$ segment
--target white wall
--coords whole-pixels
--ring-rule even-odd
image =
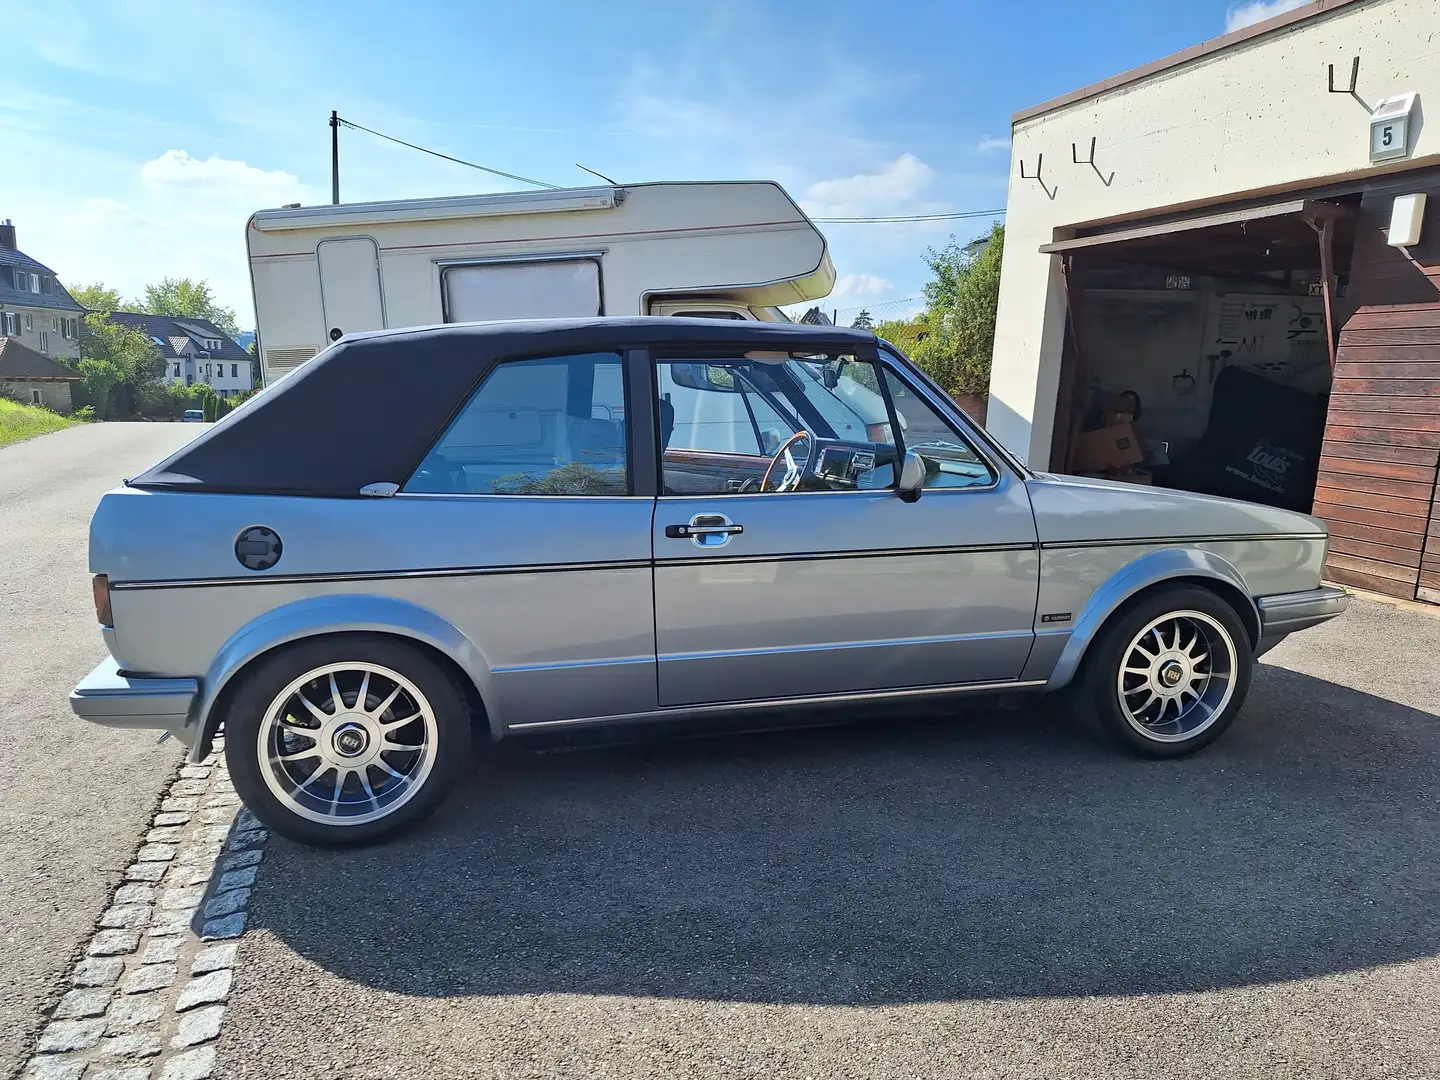
[[[1013,451],[1042,468],[1048,464],[1064,329],[1064,306],[1058,256],[1040,254],[1039,245],[1068,237],[1070,228],[1341,180],[1375,170],[1369,163],[1368,111],[1355,97],[1327,92],[1327,65],[1334,63],[1338,81],[1347,85],[1352,57],[1361,55],[1358,91],[1368,102],[1411,90],[1440,115],[1440,3],[1435,0],[1360,0],[1258,36],[1243,38],[1216,52],[1014,124],[1005,249],[991,386],[989,429]],[[1440,162],[1440,121],[1426,125],[1422,116],[1412,137],[1410,159],[1386,170]],[[1110,186],[1087,164],[1072,164],[1072,142],[1084,160],[1095,137],[1095,161]],[[1020,176],[1021,163],[1032,174],[1042,153],[1044,185]]]

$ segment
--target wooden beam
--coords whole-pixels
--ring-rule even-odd
[[[1311,223],[1316,229],[1319,237],[1321,272],[1329,362],[1333,374],[1337,359],[1338,329],[1336,325],[1334,267],[1333,251],[1334,217],[1324,216],[1317,227],[1312,217]]]

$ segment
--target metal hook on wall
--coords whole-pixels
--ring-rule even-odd
[[[1053,188],[1047,187],[1042,178],[1043,160],[1043,153],[1037,155],[1036,171],[1033,175],[1026,173],[1023,159],[1020,160],[1020,174],[1023,179],[1032,179],[1038,182],[1049,199],[1053,201],[1058,193],[1058,185]]]
[[[1088,159],[1082,161],[1078,156],[1078,145],[1072,142],[1072,158],[1075,164],[1088,164],[1094,170],[1104,186],[1109,187],[1114,179],[1115,174],[1113,170],[1108,178],[1103,174],[1095,163],[1096,137],[1092,137]]]
[[[1348,87],[1337,87],[1335,83],[1335,67],[1333,63],[1328,65],[1328,76],[1327,85],[1329,93],[1347,94],[1353,97],[1365,107],[1367,113],[1372,111],[1369,104],[1358,92],[1358,76],[1360,64],[1360,55],[1353,56],[1350,78]]]

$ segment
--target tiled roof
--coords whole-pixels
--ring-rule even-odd
[[[48,357],[9,337],[0,337],[0,381],[53,380],[79,381],[82,377],[76,370]]]
[[[0,283],[0,307],[28,307],[83,312],[83,307],[74,301],[55,276],[53,270],[22,252],[0,247],[0,267],[19,267],[31,272],[47,275],[53,279],[53,290],[50,294],[22,292],[4,283]]]
[[[195,339],[213,338],[220,339],[221,348],[208,350],[212,358],[241,361],[254,359],[210,321],[186,316],[170,316],[118,311],[110,314],[110,320],[140,332],[153,340],[158,338],[163,355],[169,356],[181,355],[169,343],[172,338],[187,338],[195,343],[196,350],[204,350],[203,342]]]

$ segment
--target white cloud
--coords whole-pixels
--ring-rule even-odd
[[[182,149],[171,149],[146,162],[110,163],[104,190],[114,193],[77,198],[56,194],[42,200],[28,200],[24,218],[18,221],[22,249],[54,268],[64,284],[78,286],[100,281],[119,290],[126,299],[141,297],[145,286],[168,276],[207,280],[221,302],[235,308],[242,328],[253,324],[244,228],[249,215],[258,209],[314,197],[290,172],[259,168],[242,161],[217,157],[197,158]]]
[[[854,273],[840,276],[825,302],[826,305],[845,307],[847,302],[862,302],[867,298],[882,296],[892,291],[894,287],[889,280],[875,275],[864,273]]]
[[[140,178],[148,184],[184,186],[193,189],[204,189],[228,197],[244,196],[250,198],[261,196],[266,192],[274,192],[281,196],[292,194],[298,189],[298,179],[292,174],[280,170],[268,171],[251,166],[242,161],[225,159],[215,155],[203,160],[193,157],[183,150],[169,149],[157,158],[143,163]]]
[[[1230,32],[1246,27],[1300,7],[1312,0],[1250,0],[1250,2],[1234,4],[1228,10],[1226,16],[1226,32]]]
[[[975,152],[982,154],[989,154],[1001,151],[1009,152],[1011,144],[1010,137],[995,137],[985,136],[975,145]]]
[[[884,165],[878,171],[816,182],[806,189],[801,201],[807,212],[817,217],[837,217],[903,214],[913,212],[918,199],[936,178],[936,171],[910,153],[904,153],[894,161]]]

